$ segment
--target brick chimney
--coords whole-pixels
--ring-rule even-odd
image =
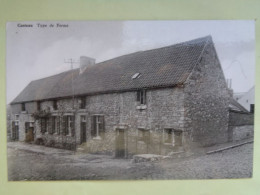
[[[80,56],[80,74],[84,72],[85,71],[87,67],[93,66],[95,63],[95,59],[88,57],[84,56]]]

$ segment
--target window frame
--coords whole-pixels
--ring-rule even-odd
[[[138,99],[136,99],[138,103],[139,101],[140,105],[146,105],[146,101],[147,97],[146,98],[147,94],[146,96],[147,91],[144,89],[140,89],[142,90],[138,90],[137,93],[136,98]]]
[[[37,111],[40,111],[41,109],[41,102],[39,101],[37,101]]]
[[[26,108],[25,103],[21,103],[21,110],[22,112],[26,111]]]
[[[80,97],[79,100],[79,109],[86,109],[86,97]]]
[[[137,141],[143,143],[148,143],[150,138],[150,130],[142,128],[138,128],[137,131]]]
[[[175,147],[180,146],[184,145],[183,144],[183,130],[171,128],[164,128],[163,131],[163,144],[166,145],[171,145]],[[166,131],[170,131],[171,133],[170,132],[171,136],[171,140],[166,142],[165,136],[166,132]],[[176,140],[176,137],[179,136],[179,139],[181,140]],[[167,135],[168,139],[169,137],[169,132],[167,132],[168,137]],[[179,144],[180,143],[176,144],[177,141],[181,143]],[[178,134],[179,134],[181,135],[177,135]]]
[[[58,104],[57,100],[53,100],[53,110],[58,110]]]
[[[105,119],[104,115],[98,114],[96,115],[92,115],[92,122],[91,133],[91,137],[94,139],[102,139],[104,138],[105,128]]]
[[[250,113],[254,113],[255,108],[255,104],[250,104]]]

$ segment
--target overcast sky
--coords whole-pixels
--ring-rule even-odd
[[[209,35],[212,36],[226,79],[232,79],[232,87],[235,92],[243,92],[248,90],[254,85],[255,75],[255,36],[254,21],[240,21],[138,21],[88,22],[11,22],[7,24],[7,45],[6,68],[7,72],[6,76],[7,82],[7,103],[9,103],[28,85],[30,81],[62,72],[71,69],[70,64],[63,62],[71,58],[78,62],[80,56],[84,55],[94,58],[99,62],[125,54],[133,52],[161,47]],[[66,25],[69,27],[57,27],[57,23]],[[25,24],[34,26],[32,27],[17,27]],[[46,24],[48,27],[39,27],[39,24]],[[75,63],[73,67],[78,68],[79,64]],[[53,23],[53,27],[49,26]]]

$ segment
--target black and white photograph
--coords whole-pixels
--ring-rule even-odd
[[[8,181],[115,180],[174,180],[252,178],[253,168],[255,81],[255,20],[171,20],[143,21],[30,21],[8,22],[6,26],[6,65],[7,153]]]

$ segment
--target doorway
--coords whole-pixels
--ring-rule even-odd
[[[33,122],[25,122],[25,136],[26,134],[25,141],[28,142],[33,142],[34,140],[34,127]]]
[[[14,141],[18,141],[19,139],[19,125],[17,121],[13,121],[12,124],[12,140]]]
[[[86,116],[81,116],[80,121],[80,142],[81,144],[86,142],[87,138],[86,127]]]
[[[127,156],[126,142],[125,139],[126,141],[125,135],[126,137],[125,129],[116,129],[116,140],[115,157],[118,158],[126,158]]]

